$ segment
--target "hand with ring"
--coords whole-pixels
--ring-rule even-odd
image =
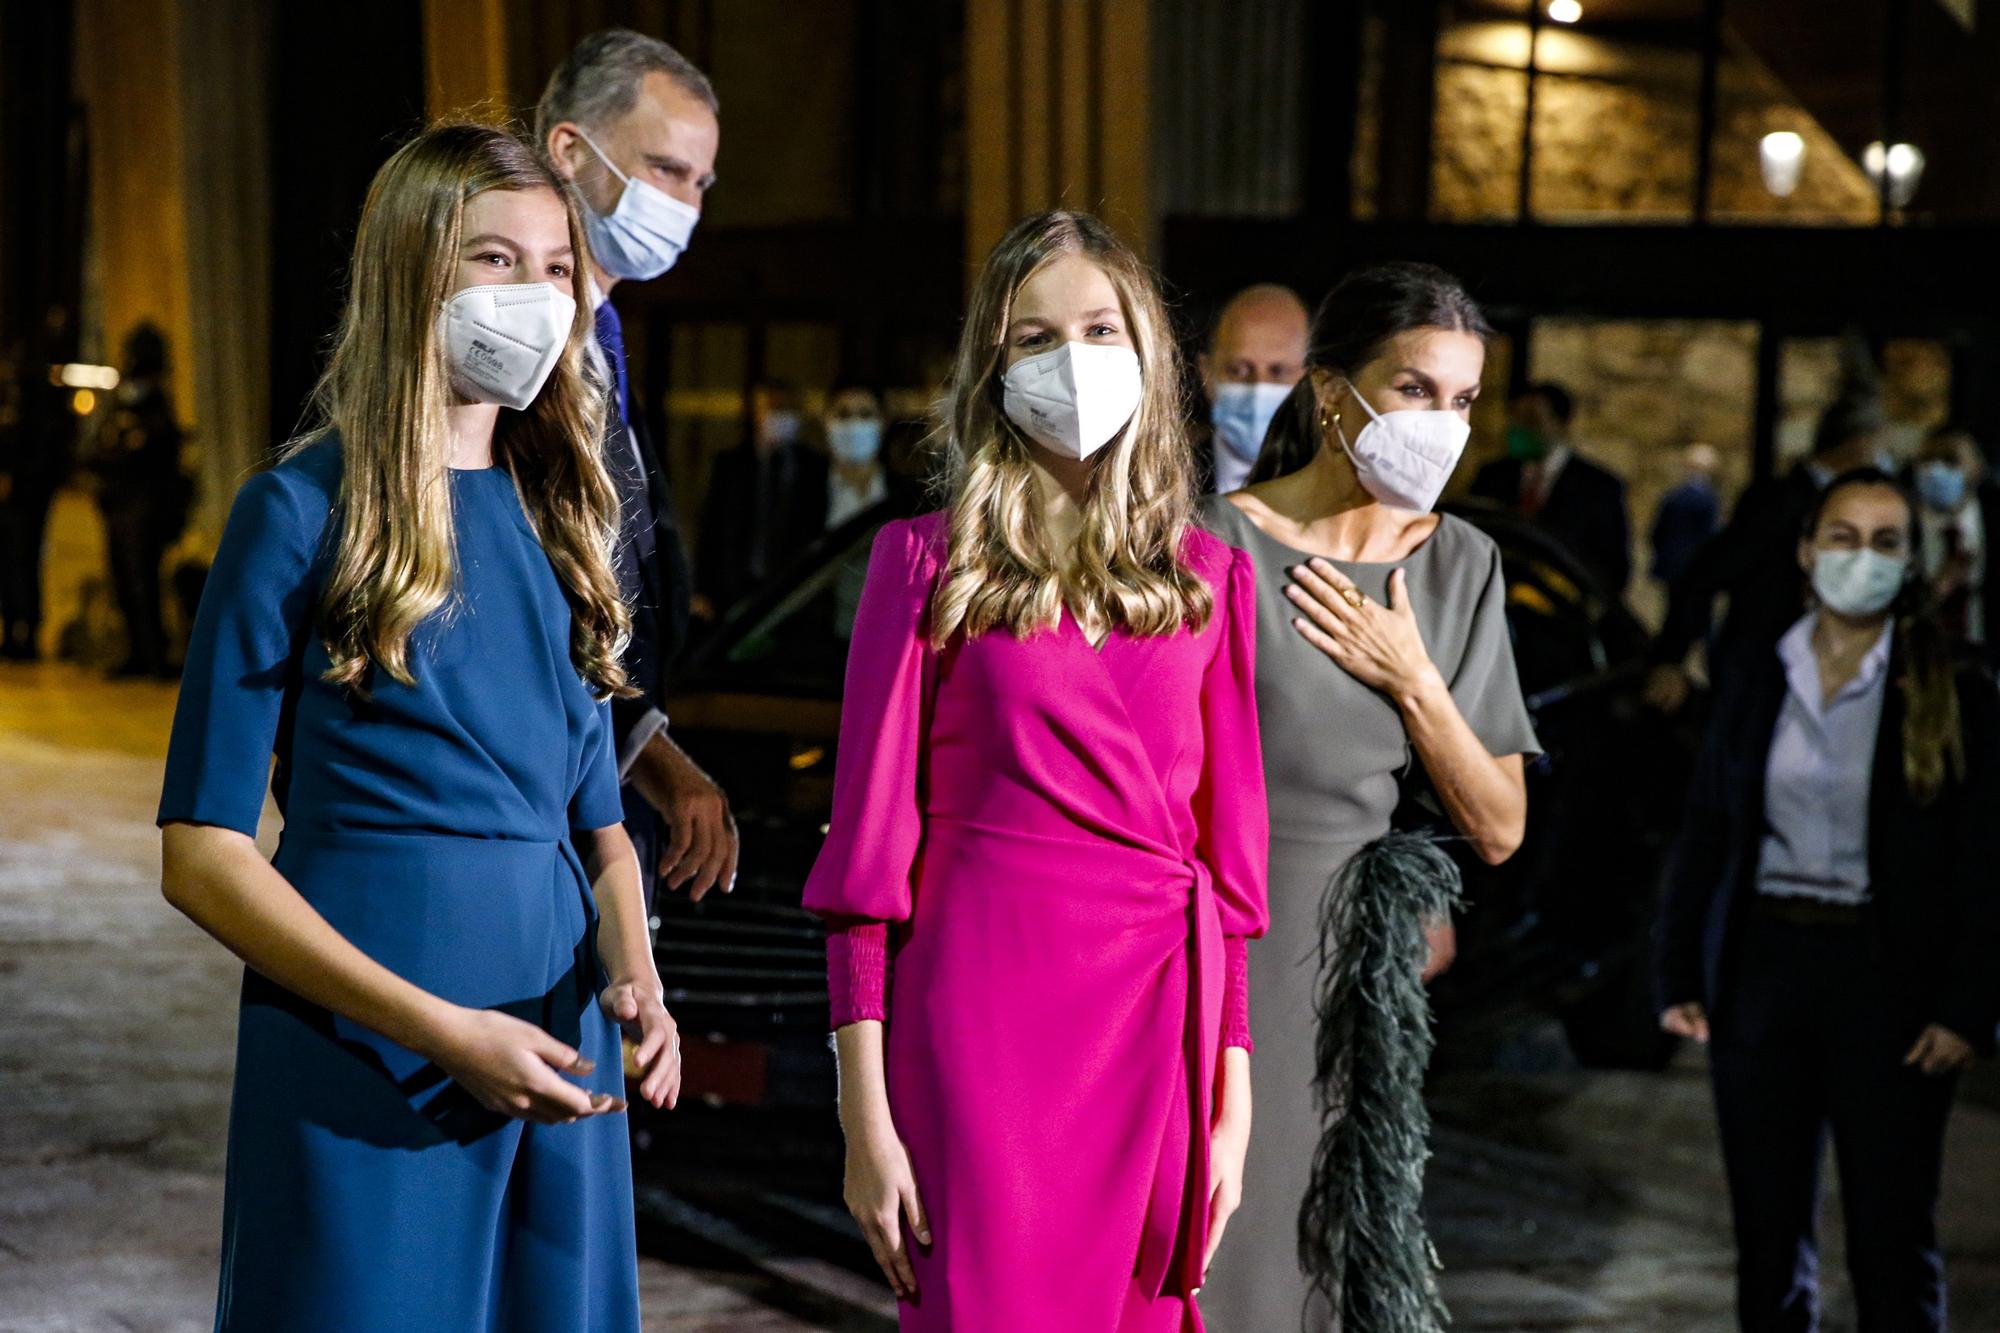
[[[1295,630],[1363,684],[1401,700],[1437,674],[1426,649],[1408,597],[1406,575],[1400,567],[1390,574],[1387,606],[1374,603],[1346,576],[1328,561],[1318,557],[1289,569],[1292,580],[1284,591],[1299,613],[1293,620]]]

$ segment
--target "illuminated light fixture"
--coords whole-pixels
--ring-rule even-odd
[[[1776,131],[1764,135],[1760,142],[1760,170],[1765,187],[1774,197],[1785,198],[1792,194],[1800,181],[1806,145],[1802,135],[1792,131]]]
[[[1908,205],[1918,189],[1926,160],[1922,151],[1912,144],[1901,142],[1886,147],[1879,141],[1868,144],[1862,154],[1862,166],[1879,193],[1882,189],[1885,172],[1887,180],[1887,195],[1890,206],[1900,209]]]
[[[1547,16],[1554,22],[1573,25],[1581,19],[1583,10],[1579,0],[1550,0],[1546,10]]]
[[[50,380],[52,384],[65,388],[108,391],[116,388],[121,379],[119,373],[114,367],[81,363],[69,363],[50,366]]]
[[[88,417],[96,407],[96,394],[90,388],[79,388],[72,394],[71,409],[77,417]]]

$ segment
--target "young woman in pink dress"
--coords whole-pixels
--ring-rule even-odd
[[[946,406],[951,495],[946,512],[886,526],[875,542],[848,660],[832,823],[804,899],[830,922],[830,978],[848,1153],[846,1198],[899,1297],[904,1330],[1200,1331],[1194,1295],[1238,1193],[1251,1116],[1244,943],[1265,929],[1266,815],[1254,695],[1255,598],[1248,558],[1195,526],[1175,348],[1159,297],[1137,259],[1093,217],[1056,211],[1020,222],[990,254],[970,304]]]

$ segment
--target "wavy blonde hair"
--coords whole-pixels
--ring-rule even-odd
[[[1179,359],[1158,289],[1139,259],[1102,222],[1085,212],[1051,211],[1028,217],[1012,228],[990,253],[971,297],[946,398],[940,406],[949,515],[949,547],[930,610],[930,638],[940,647],[958,630],[971,637],[999,627],[1023,638],[1056,624],[1066,601],[1077,616],[1150,637],[1204,625],[1213,609],[1213,592],[1182,560],[1181,546],[1193,514],[1193,479],[1182,404]],[[1028,437],[1002,411],[1005,336],[1020,288],[1046,264],[1066,253],[1086,259],[1104,272],[1118,295],[1142,372],[1140,404],[1125,428],[1095,455],[1078,539],[1068,552],[1052,549]]]
[[[631,627],[611,563],[620,506],[600,453],[607,395],[585,375],[584,348],[593,317],[581,274],[588,253],[579,214],[570,191],[529,146],[503,128],[453,121],[431,127],[396,151],[376,174],[364,205],[352,256],[347,299],[332,354],[313,398],[320,429],[293,444],[293,452],[332,429],[343,451],[338,544],[319,609],[319,628],[332,662],[325,679],[365,694],[371,667],[410,685],[409,638],[415,627],[445,604],[457,585],[456,546],[450,487],[448,409],[454,404],[439,315],[454,289],[465,203],[487,190],[552,190],[564,204],[576,267],[571,287],[577,310],[563,354],[533,403],[524,411],[501,410],[493,442],[494,464],[508,473],[572,608],[571,657],[581,676],[598,696],[634,694],[619,661]]]

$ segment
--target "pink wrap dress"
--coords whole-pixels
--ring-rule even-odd
[[[1182,558],[1214,590],[1215,612],[1200,630],[1140,638],[1115,628],[1096,650],[1072,617],[1024,639],[999,630],[932,650],[925,635],[928,603],[945,554],[943,515],[889,524],[876,539],[851,641],[830,832],[805,889],[805,904],[828,919],[832,1024],[884,1020],[887,1094],[933,1228],[932,1246],[911,1245],[918,1294],[901,1309],[904,1330],[1184,1333],[1204,1327],[1196,1307],[1209,1191],[1208,1131],[1224,1046],[1249,1046],[1245,942],[1266,928],[1267,815],[1254,693],[1255,595],[1249,557],[1196,528],[1187,534]]]

